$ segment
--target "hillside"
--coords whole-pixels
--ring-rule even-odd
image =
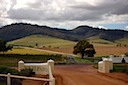
[[[27,36],[23,38],[19,39],[9,42],[8,43],[8,44],[17,45],[29,46],[36,47],[36,46],[40,48],[46,47],[51,48],[55,48],[60,47],[58,48],[62,47],[61,48],[69,46],[68,47],[75,45],[74,44],[76,43],[71,41],[61,39],[48,36],[38,35],[30,35],[32,36]]]
[[[86,39],[92,37],[97,36],[101,39],[112,41],[113,41],[127,37],[128,37],[128,31],[118,30],[108,30],[96,28],[91,27],[87,26],[80,26],[72,30],[68,30],[56,28],[52,28],[47,26],[42,26],[34,25],[23,23],[16,23],[14,24],[8,25],[0,28],[0,39],[7,40],[5,41],[10,41],[14,40],[28,36],[38,34],[50,36],[63,39],[68,40],[74,41],[78,41],[82,39]]]
[[[29,46],[36,47],[41,48],[39,49],[49,50],[57,52],[65,53],[70,54],[72,54],[73,50],[73,48],[76,44],[76,42],[65,40],[53,37],[40,35],[30,35],[32,36],[27,36],[23,38],[18,39],[10,42],[8,42],[8,44],[19,45]],[[127,43],[128,39],[126,38],[124,38],[115,42],[113,42],[106,40],[101,39],[97,37],[90,37],[92,38],[88,38],[88,41],[94,45],[96,51],[96,55],[94,56],[109,56],[111,54],[120,55],[128,52],[128,48],[123,46],[121,47],[117,47],[117,45],[116,47],[117,43],[121,43],[122,45],[126,44],[128,45]],[[37,46],[36,45],[37,43]],[[12,54],[12,51],[11,52]]]

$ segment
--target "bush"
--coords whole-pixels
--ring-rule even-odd
[[[21,76],[31,76],[35,74],[32,69],[28,68],[26,68],[22,70],[19,72],[20,77]]]
[[[124,54],[126,55],[127,56],[128,56],[128,52]]]
[[[11,74],[18,74],[18,71],[17,70],[5,67],[0,67],[0,73],[2,74],[6,74],[10,73]]]
[[[0,54],[0,57],[9,58],[13,58],[21,60],[43,60],[45,62],[50,59],[54,60],[55,61],[63,61],[63,56],[58,54],[54,55],[50,54],[38,55],[24,54]]]
[[[114,65],[113,68],[114,69],[110,72],[116,72],[127,73],[128,75],[128,66],[126,65]]]
[[[8,74],[9,73],[14,75],[18,74],[18,71],[17,70],[5,67],[0,67],[0,74]],[[22,85],[21,79],[11,78],[11,85]],[[0,85],[6,85],[6,78],[4,77],[0,77]]]

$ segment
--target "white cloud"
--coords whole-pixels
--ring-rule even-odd
[[[128,32],[128,26],[126,26],[124,30],[127,30]]]
[[[100,25],[99,24],[98,28],[103,29],[109,29],[105,27]]]
[[[128,11],[127,9],[128,5],[128,1],[126,0],[85,0],[1,0],[0,3],[0,21],[3,23],[0,23],[0,25],[5,25],[12,22],[19,22],[24,21],[22,22],[36,23],[41,25],[45,25],[45,24],[49,26],[67,28],[73,28],[80,25],[86,25],[97,26],[101,24],[120,23],[128,23],[127,18],[128,20]]]

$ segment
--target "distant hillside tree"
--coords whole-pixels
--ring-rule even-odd
[[[0,40],[0,52],[7,52],[7,51],[12,49],[13,47],[9,45],[10,46],[6,46],[6,44],[7,42],[3,40]]]
[[[79,41],[76,45],[75,47],[74,45],[74,49],[73,53],[75,54],[79,54],[77,53],[81,54],[82,60],[84,57],[85,56],[90,57],[94,57],[95,52],[96,53],[93,45],[86,41],[86,40],[83,40]]]

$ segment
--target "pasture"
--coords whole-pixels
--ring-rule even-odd
[[[23,54],[0,54],[0,66],[6,66],[4,67],[8,66],[12,66],[11,67],[17,66],[18,61],[23,60],[25,62],[47,62],[47,60],[51,59],[55,61],[55,63],[61,63],[65,62],[65,57],[61,55],[51,54],[47,55],[49,54],[36,55],[26,54],[27,55]]]
[[[30,49],[18,48],[13,48],[13,49],[3,53],[6,54],[27,54],[38,55],[45,54],[49,54],[51,53],[40,51]],[[3,52],[0,52],[1,55]]]
[[[72,47],[73,44],[74,46],[76,42],[74,42],[70,41],[57,38],[50,37],[50,36],[36,35],[33,35],[29,36],[19,39],[9,42],[8,43],[8,44],[15,45],[29,46],[33,47],[44,48],[57,48],[60,47],[58,48],[68,47]]]
[[[128,47],[122,47],[110,46],[112,45],[108,46],[102,46],[104,45],[100,46],[95,46],[94,44],[94,47],[96,51],[95,57],[97,57],[108,56],[112,54],[115,55],[119,56],[123,54],[128,53]],[[67,53],[71,54],[73,51],[73,47],[71,48],[58,48],[60,49],[56,48],[47,48],[47,50],[50,50],[60,52]]]
[[[48,36],[36,35],[30,35],[32,36],[28,36],[24,38],[19,39],[9,42],[8,43],[8,44],[17,45],[30,46],[46,50],[50,50],[60,52],[72,54],[73,50],[73,48],[76,44],[77,42],[70,41],[61,39]],[[127,53],[128,51],[128,40],[127,38],[122,39],[111,42],[111,41],[101,39],[97,37],[91,37],[93,38],[89,38],[88,41],[93,44],[96,51],[95,57],[96,55],[96,57],[99,56],[97,57],[102,56],[108,56],[112,54],[119,56],[120,55]],[[116,46],[118,43],[125,44],[127,45],[127,47],[123,47],[125,46],[118,47]]]

